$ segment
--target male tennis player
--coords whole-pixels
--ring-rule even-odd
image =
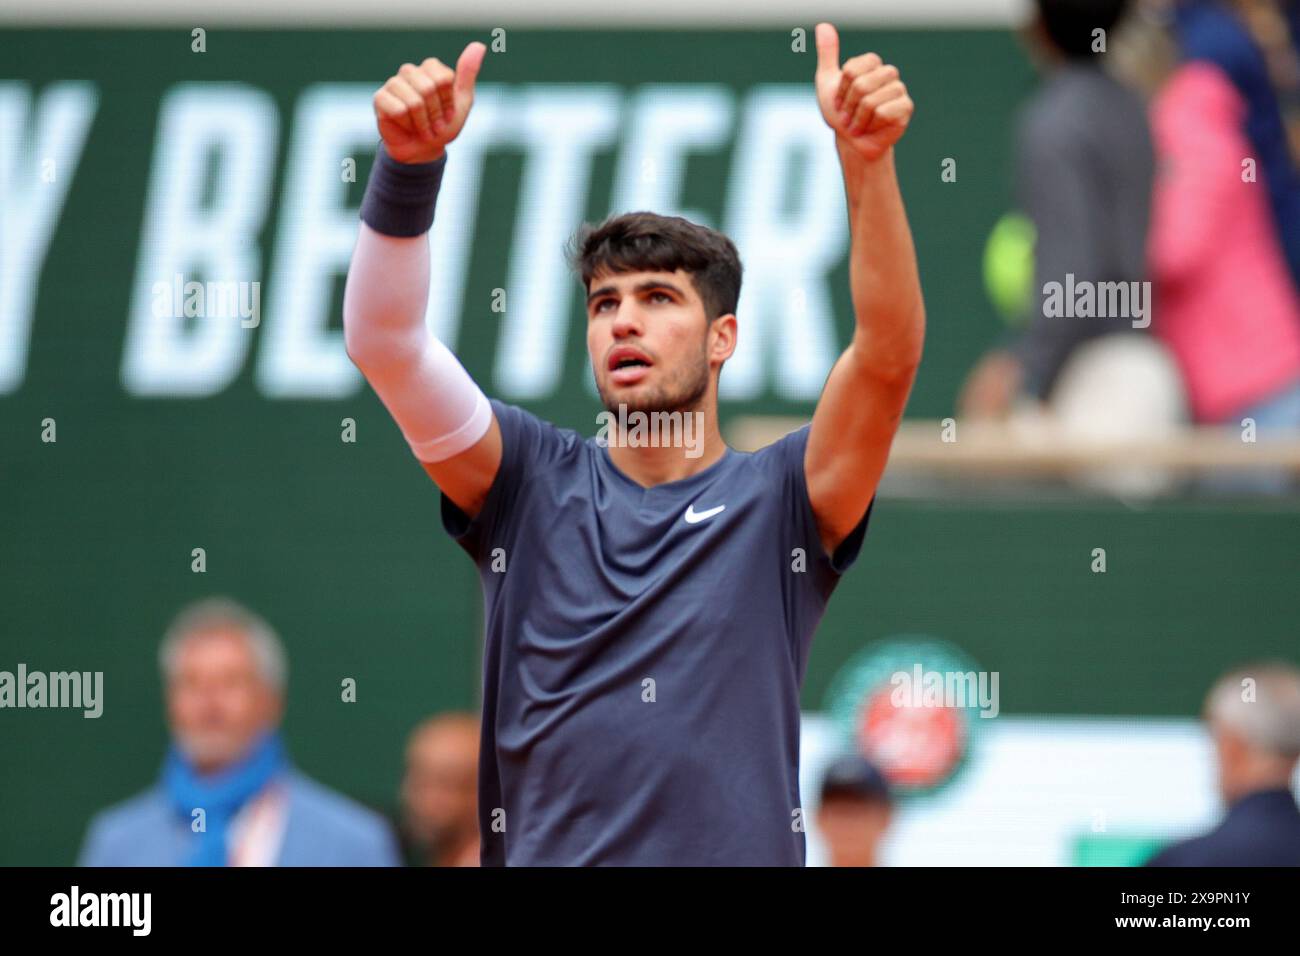
[[[485,46],[470,43],[453,69],[434,59],[402,67],[373,98],[383,145],[369,183],[345,295],[344,318],[348,350],[400,427],[418,460],[441,489],[443,525],[479,567],[486,606],[479,814],[483,864],[802,865],[806,856],[798,785],[800,688],[811,638],[840,577],[858,555],[876,489],[921,357],[924,315],[913,246],[895,174],[893,151],[914,110],[896,69],[871,52],[839,64],[837,32],[825,23],[817,27],[816,95],[842,163],[852,230],[850,281],[857,326],[828,378],[811,423],[752,455],[727,448],[717,427],[719,369],[736,348],[741,265],[730,239],[682,219],[635,212],[580,231],[573,254],[586,291],[587,345],[602,401],[608,411],[702,415],[702,439],[695,448],[640,443],[617,426],[605,441],[583,437],[485,395],[423,321],[429,281],[428,238],[447,148],[466,122]]]

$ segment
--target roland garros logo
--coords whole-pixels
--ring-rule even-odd
[[[892,786],[907,794],[933,793],[949,785],[966,765],[979,725],[999,712],[999,673],[980,671],[954,646],[927,637],[904,637],[869,646],[852,657],[837,673],[827,693],[827,708],[847,741],[882,770]]]

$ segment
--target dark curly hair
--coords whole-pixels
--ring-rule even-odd
[[[568,254],[572,266],[589,291],[592,279],[598,274],[640,271],[674,271],[681,269],[689,274],[703,303],[708,321],[735,312],[741,287],[742,266],[734,243],[722,233],[678,217],[639,211],[609,217],[599,225],[583,224],[570,240]]]
[[[1099,28],[1108,32],[1121,21],[1129,5],[1128,0],[1037,0],[1038,15],[1052,43],[1069,59],[1092,58],[1093,31]]]

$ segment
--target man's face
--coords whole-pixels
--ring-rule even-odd
[[[467,724],[446,723],[430,725],[416,733],[408,746],[406,770],[401,791],[406,826],[413,836],[422,843],[439,848],[449,839],[477,829],[477,797],[478,739],[477,729]]]
[[[710,324],[690,274],[678,269],[674,272],[636,272],[597,275],[590,281],[587,305],[587,341],[598,391],[605,409],[616,414],[620,405],[626,405],[629,412],[694,410],[710,389],[712,366],[721,364],[734,348],[734,317],[721,317]]]
[[[181,645],[166,692],[169,721],[173,737],[181,750],[205,772],[219,770],[242,757],[258,736],[278,723],[280,712],[280,695],[267,685],[258,671],[250,643],[240,631],[226,629],[215,629],[191,634]]]
[[[888,828],[891,816],[890,806],[881,801],[842,796],[832,796],[822,802],[818,812],[817,826],[830,852],[832,865],[839,867],[861,867],[878,865],[879,846]]]

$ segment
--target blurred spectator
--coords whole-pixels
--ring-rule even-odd
[[[817,828],[827,846],[830,865],[837,867],[869,867],[879,865],[879,847],[888,829],[893,813],[893,798],[885,777],[872,763],[857,754],[837,758],[828,768],[823,779],[817,817]]]
[[[1267,664],[1242,669],[1220,678],[1206,699],[1205,718],[1216,749],[1219,791],[1228,810],[1221,824],[1207,835],[1171,845],[1151,858],[1150,866],[1300,866],[1300,812],[1290,788],[1300,757],[1300,671],[1288,664]]]
[[[1220,7],[1198,2],[1182,6],[1176,33],[1188,59],[1177,68],[1152,103],[1152,123],[1159,159],[1149,250],[1158,306],[1153,330],[1168,344],[1180,365],[1195,419],[1201,423],[1240,426],[1244,418],[1254,420],[1258,438],[1300,431],[1300,297],[1286,258],[1287,227],[1278,232],[1278,190],[1267,183],[1294,179],[1277,102],[1268,85],[1262,56],[1237,21]],[[1215,476],[1205,487],[1228,491],[1283,492],[1291,481],[1284,471]],[[1251,139],[1251,127],[1268,142],[1263,151]]]
[[[1261,184],[1244,179],[1243,161],[1251,152],[1243,132],[1245,103],[1222,69],[1196,60],[1179,68],[1152,104],[1153,125],[1161,163],[1154,199],[1150,254],[1158,304],[1153,330],[1169,344],[1181,367],[1195,418],[1202,423],[1239,423],[1243,417],[1254,418],[1261,433],[1273,428],[1300,429],[1300,297],[1292,283]]]
[[[477,811],[477,775],[479,755],[479,721],[473,715],[456,713],[433,717],[420,724],[410,735],[406,751],[406,769],[401,788],[402,830],[408,862],[414,865],[449,866],[479,866],[479,827]]]
[[[100,813],[92,822],[79,863],[88,866],[385,866],[399,863],[394,839],[381,817],[296,771],[287,757],[278,730],[283,711],[287,664],[282,644],[266,622],[232,601],[212,598],[186,608],[170,628],[161,646],[160,657],[172,743],[158,782],[138,796]]]
[[[1240,95],[1241,131],[1249,144],[1243,153],[1259,162],[1258,181],[1267,194],[1267,204],[1292,283],[1300,287],[1300,174],[1297,170],[1296,151],[1287,127],[1286,115],[1295,116],[1300,94],[1300,68],[1288,19],[1295,23],[1294,3],[1286,13],[1275,0],[1176,0],[1174,7],[1175,35],[1184,61],[1213,65],[1224,73]]]
[[[1100,47],[1124,16],[1127,0],[1036,0],[1037,14],[1025,31],[1032,55],[1045,74],[1044,83],[1021,112],[1016,145],[1017,202],[1035,232],[1032,308],[1024,334],[984,356],[968,376],[958,401],[961,415],[976,418],[1000,418],[1008,415],[1019,393],[1046,403],[1066,362],[1082,343],[1110,332],[1133,333],[1135,315],[1084,317],[1047,315],[1042,296],[1047,283],[1078,283],[1139,282],[1145,278],[1145,249],[1154,161],[1142,98],[1102,69]]]

